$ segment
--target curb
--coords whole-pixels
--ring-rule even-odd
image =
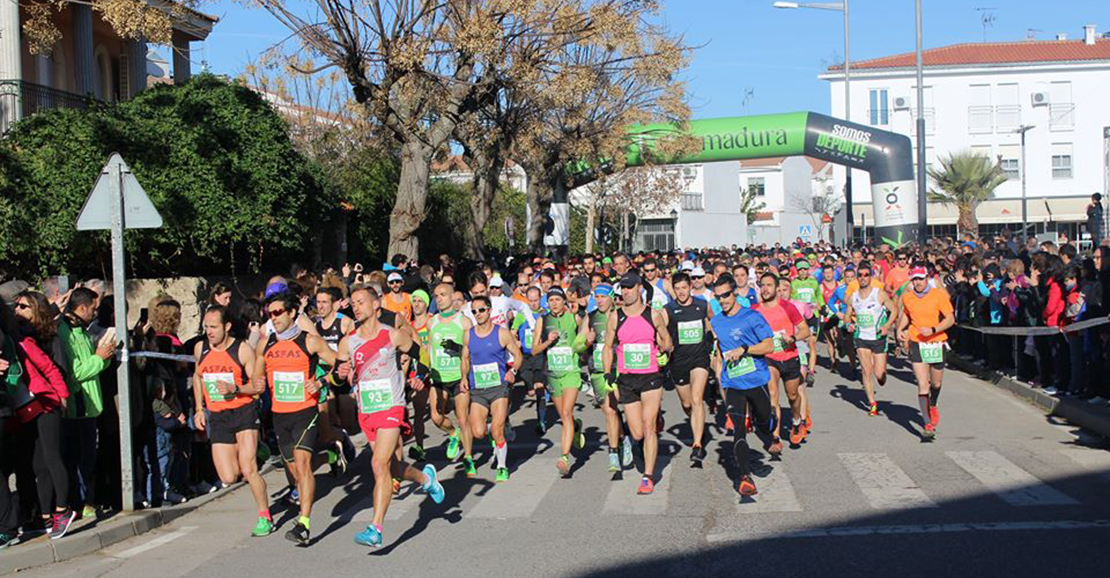
[[[1110,438],[1110,410],[1093,406],[1077,399],[1065,398],[1058,398],[1048,395],[1026,383],[1000,373],[982,368],[973,363],[971,359],[959,355],[951,354],[947,359],[950,365],[963,372],[988,382],[1037,407],[1047,415],[1061,418],[1087,431],[1105,438]]]
[[[0,576],[35,567],[69,560],[96,552],[107,547],[163,526],[207,504],[220,499],[246,484],[241,481],[216,492],[195,498],[183,504],[136,512],[129,514],[118,514],[101,522],[91,529],[80,529],[73,534],[55,541],[44,537],[35,538],[30,544],[12,546],[0,552]]]

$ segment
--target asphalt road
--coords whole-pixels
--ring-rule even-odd
[[[555,466],[557,425],[541,441],[533,433],[535,413],[529,404],[514,415],[519,437],[511,447],[512,480],[495,487],[484,444],[478,444],[479,479],[466,480],[459,464],[447,464],[438,432],[429,455],[445,480],[447,499],[438,506],[406,484],[385,522],[385,547],[369,550],[351,541],[372,517],[368,453],[361,453],[346,480],[319,475],[311,547],[299,548],[282,538],[295,513],[274,509],[282,528],[269,538],[250,538],[255,512],[249,493],[242,488],[167,526],[84,558],[20,573],[30,577],[274,577],[453,576],[823,576],[1105,576],[1110,557],[1110,452],[1070,426],[1051,423],[1039,412],[995,388],[955,371],[948,372],[940,403],[942,418],[936,442],[920,441],[916,395],[908,368],[900,367],[880,392],[880,416],[867,416],[861,387],[822,368],[810,393],[815,431],[801,449],[787,449],[769,476],[757,479],[760,494],[741,503],[723,465],[723,433],[712,428],[705,468],[691,469],[684,417],[673,392],[665,396],[667,431],[661,443],[662,476],[652,496],[635,496],[638,474],[632,470],[616,481],[607,470],[601,413],[587,403],[581,411],[589,441],[570,479],[558,479]],[[284,483],[280,475],[269,474],[272,492]]]

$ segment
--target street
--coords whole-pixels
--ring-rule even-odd
[[[258,540],[248,536],[256,510],[248,492],[242,488],[157,531],[128,540],[96,554],[19,574],[33,578],[290,576],[486,576],[506,574],[523,577],[572,576],[959,576],[1104,575],[1110,530],[1110,453],[1072,427],[1050,423],[1041,413],[994,387],[951,369],[947,374],[939,405],[942,415],[935,443],[920,442],[916,395],[907,366],[899,364],[878,393],[880,416],[867,416],[862,388],[821,368],[810,394],[815,431],[801,449],[787,449],[769,476],[756,479],[760,494],[743,504],[718,461],[724,459],[723,433],[713,426],[704,470],[689,467],[688,428],[674,392],[665,394],[667,432],[661,440],[661,477],[653,496],[634,495],[639,476],[630,469],[617,481],[607,472],[601,414],[583,397],[588,444],[569,479],[559,479],[555,469],[557,425],[537,441],[531,401],[513,415],[519,436],[510,449],[511,481],[494,486],[487,442],[474,444],[480,477],[467,481],[459,464],[445,465],[442,437],[436,432],[428,455],[441,471],[448,497],[438,506],[407,483],[388,512],[382,549],[366,549],[351,540],[372,518],[368,452],[361,452],[346,480],[319,474],[310,548],[298,548],[283,538],[295,514],[275,505],[278,533]],[[285,485],[280,474],[268,475],[271,494]]]

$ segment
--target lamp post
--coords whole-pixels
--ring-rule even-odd
[[[1020,168],[1021,174],[1021,202],[1022,222],[1023,226],[1022,233],[1022,242],[1025,243],[1028,233],[1026,182],[1026,132],[1034,128],[1036,125],[1021,125],[1012,132],[1020,134],[1021,145],[1021,164]]]
[[[849,27],[849,0],[843,0],[842,2],[812,3],[781,1],[772,3],[775,8],[788,9],[808,8],[843,12],[844,36],[844,75],[845,109],[845,120],[851,122],[850,95]],[[851,167],[846,167],[845,196],[847,224],[848,234],[844,244],[849,245],[854,238],[854,227],[852,187],[852,171]]]
[[[916,51],[917,113],[916,127],[917,131],[917,177],[918,199],[919,239],[922,243],[928,238],[927,211],[926,172],[925,153],[925,125],[923,101],[923,65],[921,0],[915,0]]]

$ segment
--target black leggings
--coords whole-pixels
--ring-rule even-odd
[[[61,413],[59,408],[51,412],[40,414],[34,421],[24,424],[20,431],[20,452],[26,452],[24,460],[29,457],[34,471],[37,492],[41,511],[44,515],[53,512],[55,507],[64,508],[69,507],[69,493],[68,474],[61,455]]]
[[[733,426],[734,445],[733,451],[737,469],[741,476],[750,475],[749,448],[746,438],[745,416],[747,408],[751,408],[752,423],[758,437],[768,446],[773,442],[772,432],[777,428],[768,390],[766,385],[757,388],[742,390],[728,388],[724,389],[725,400],[728,414],[731,418]]]

